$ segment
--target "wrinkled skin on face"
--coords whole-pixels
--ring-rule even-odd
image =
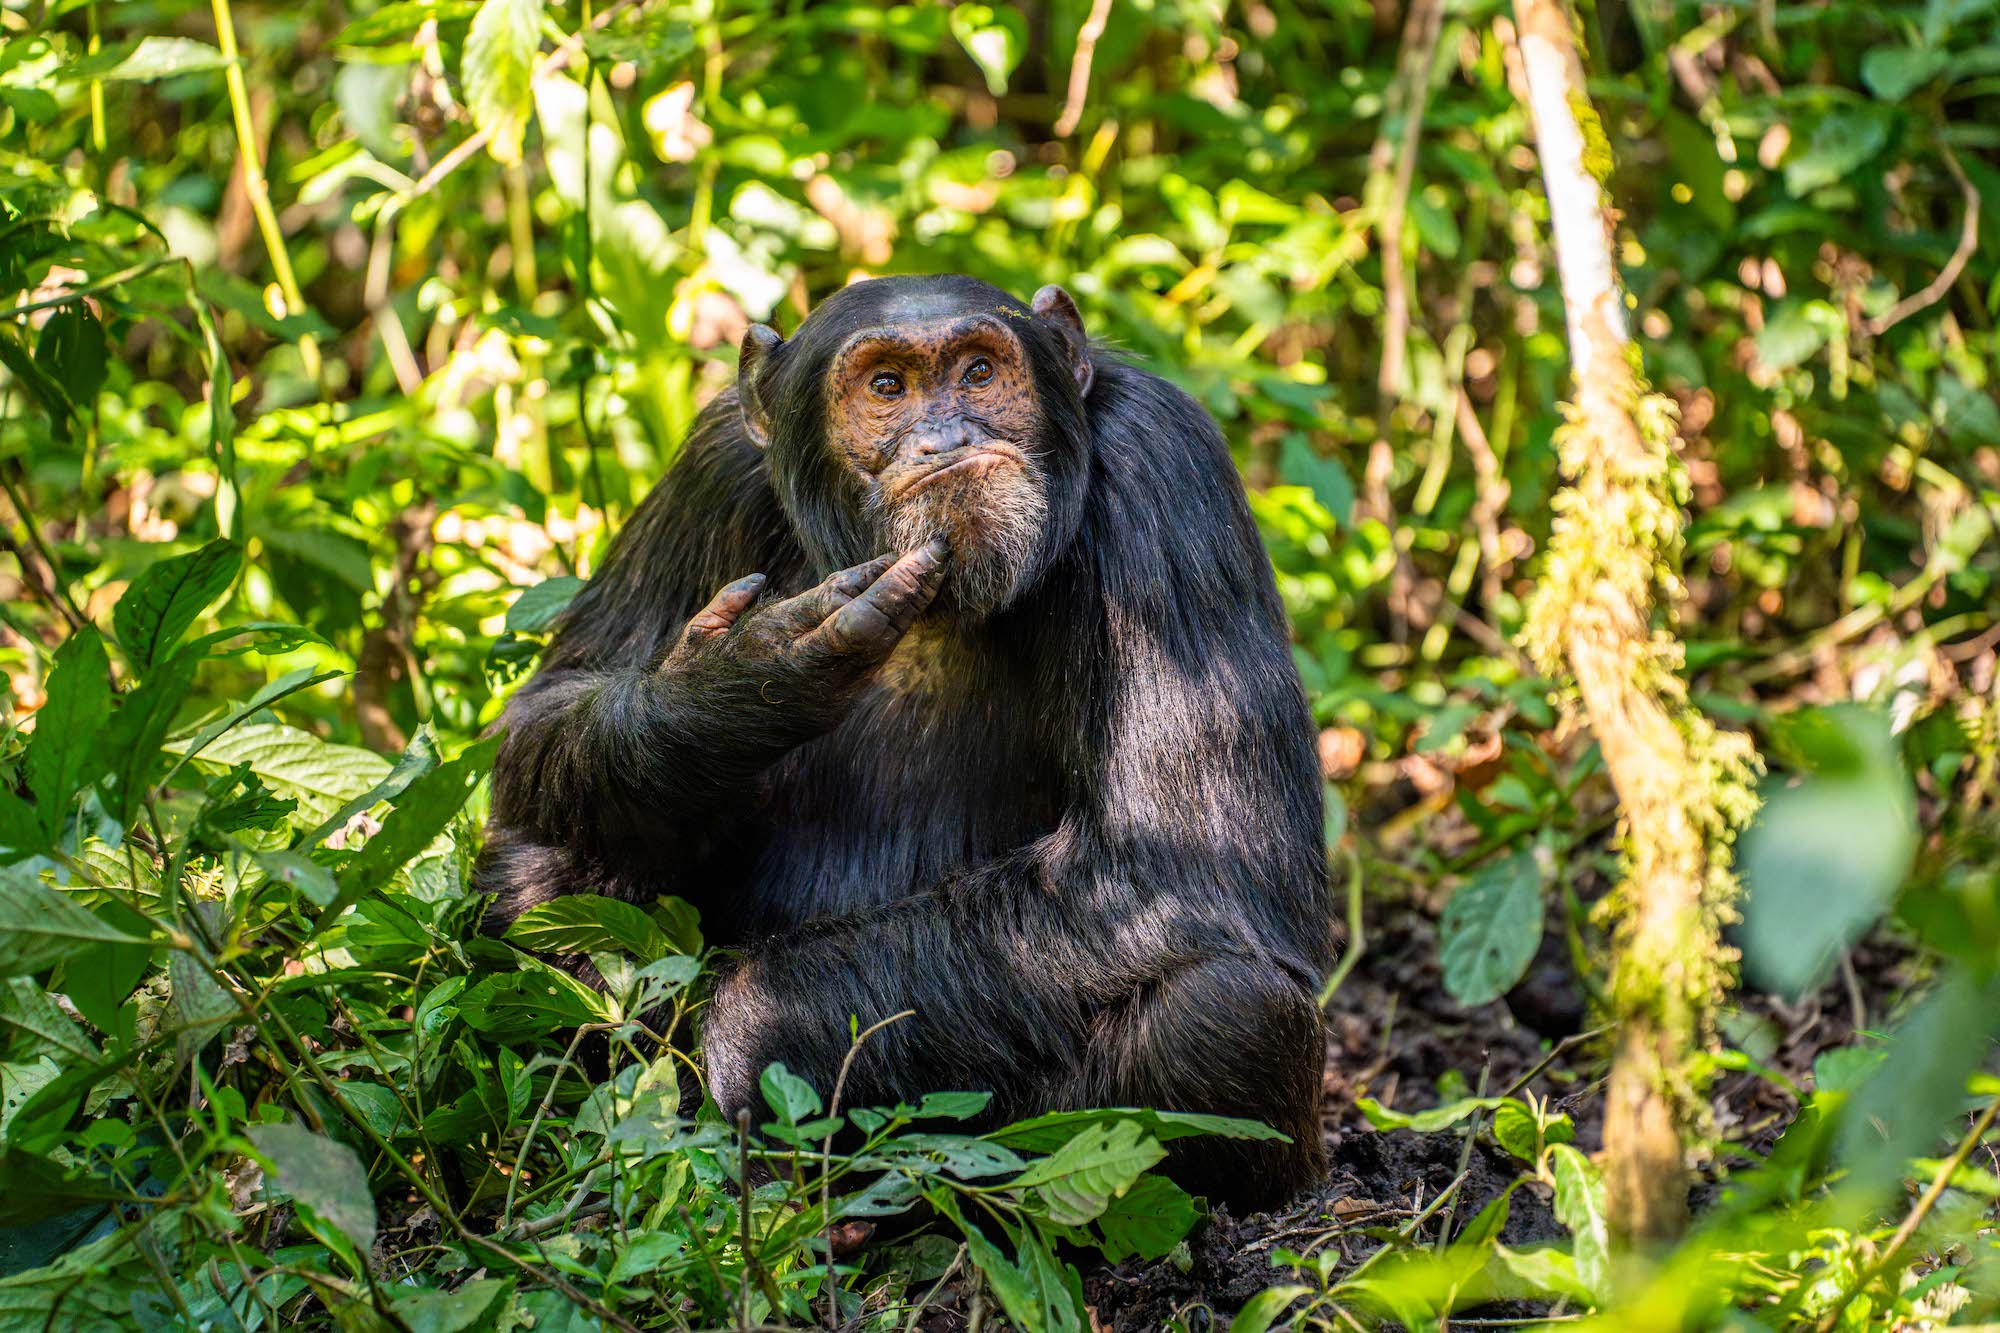
[[[947,593],[958,608],[972,615],[983,615],[1010,601],[1043,536],[1048,506],[1044,465],[1039,456],[1042,423],[1031,371],[1018,338],[1001,314],[976,315],[858,333],[834,356],[827,372],[827,445],[860,481],[866,514],[882,549],[901,552],[943,537],[955,556]]]

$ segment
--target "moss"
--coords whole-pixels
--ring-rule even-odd
[[[1672,446],[1677,419],[1675,405],[1632,377],[1625,406],[1642,447],[1597,439],[1573,406],[1555,438],[1561,466],[1572,482],[1554,498],[1554,529],[1523,632],[1524,644],[1542,671],[1567,679],[1570,653],[1581,636],[1619,645],[1627,698],[1650,700],[1665,712],[1678,753],[1677,773],[1650,786],[1641,805],[1627,805],[1620,831],[1623,859],[1621,882],[1599,907],[1598,918],[1615,936],[1617,960],[1606,990],[1607,1006],[1620,1023],[1646,1022],[1673,1057],[1660,1061],[1657,1078],[1687,1132],[1706,1131],[1706,1107],[1689,1056],[1714,1040],[1714,1016],[1734,979],[1736,956],[1722,941],[1722,929],[1737,916],[1732,842],[1755,812],[1759,761],[1748,737],[1719,731],[1688,699],[1681,646],[1672,631],[1682,596],[1683,515],[1689,484]],[[1675,884],[1694,887],[1692,906],[1668,922],[1644,912],[1644,895]],[[1636,627],[1606,623],[1635,609],[1654,623]]]
[[[1609,140],[1599,115],[1585,94],[1576,90],[1566,99],[1583,137],[1582,167],[1603,187],[1607,186],[1615,164]]]

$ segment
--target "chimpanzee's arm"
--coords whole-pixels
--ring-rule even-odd
[[[704,1033],[712,1090],[727,1111],[753,1100],[758,1072],[775,1059],[827,1091],[847,1050],[850,1014],[865,1026],[909,1008],[917,1014],[876,1034],[849,1077],[849,1104],[890,1101],[941,1088],[991,1089],[1000,1115],[1055,1105],[1132,1101],[1285,1120],[1296,1130],[1316,1095],[1319,1025],[1312,992],[1332,960],[1319,794],[1310,720],[1291,662],[1276,591],[1222,440],[1201,410],[1155,376],[1102,362],[1090,406],[1097,437],[1090,507],[1071,560],[1049,576],[1064,582],[1069,652],[1049,669],[1081,703],[1075,785],[1062,827],[1022,852],[908,900],[808,927],[752,950],[719,990]]]
[[[507,735],[494,778],[493,822],[474,880],[496,898],[489,924],[502,927],[527,906],[566,893],[593,890],[626,894],[660,891],[659,870],[698,861],[696,842],[716,825],[717,807],[753,776],[710,762],[674,715],[689,706],[661,681],[658,664],[694,614],[723,586],[757,570],[779,583],[798,579],[805,563],[765,475],[761,453],[744,437],[734,392],[722,394],[702,413],[679,458],[615,539],[603,567],[568,608],[537,673],[510,701],[502,723]]]

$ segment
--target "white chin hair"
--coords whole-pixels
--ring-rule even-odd
[[[966,487],[933,485],[889,513],[893,550],[908,551],[936,537],[943,536],[953,549],[944,587],[959,610],[980,617],[1003,608],[1015,595],[1041,544],[1047,519],[1047,503],[1040,486],[1028,478],[1008,478],[998,483],[983,478]]]

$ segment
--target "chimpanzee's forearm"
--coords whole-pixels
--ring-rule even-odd
[[[505,723],[507,731],[495,776],[494,811],[496,825],[612,866],[631,858],[652,866],[678,863],[689,854],[682,840],[713,831],[722,815],[744,807],[759,773],[781,752],[760,736],[722,733],[707,721],[711,715],[689,684],[655,668],[614,671],[566,671],[537,679],[510,704]]]

